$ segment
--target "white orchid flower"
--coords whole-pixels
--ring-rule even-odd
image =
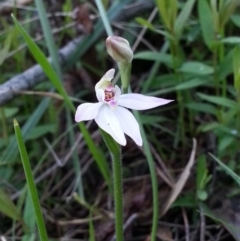
[[[126,146],[126,139],[124,133],[131,137],[137,145],[142,146],[142,139],[140,131],[139,125],[132,113],[126,108],[137,110],[144,110],[153,108],[159,106],[164,105],[172,101],[160,98],[153,97],[147,96],[140,94],[131,93],[127,94],[121,94],[121,89],[117,85],[113,86],[111,82],[114,76],[115,70],[111,68],[101,79],[95,86],[96,95],[99,102],[97,103],[85,103],[78,106],[75,117],[76,122],[86,121],[94,119],[100,128],[101,128],[110,135],[121,145]]]

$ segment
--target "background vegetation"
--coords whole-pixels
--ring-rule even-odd
[[[158,216],[156,240],[240,240],[239,179],[240,143],[240,40],[239,34],[240,17],[238,0],[205,0],[107,1],[74,1],[70,0],[52,1],[16,1],[15,4],[7,1],[0,4],[1,23],[0,28],[0,104],[0,240],[37,240],[39,236],[44,237],[46,227],[49,240],[114,240],[114,218],[111,188],[111,161],[95,122],[78,124],[74,122],[74,112],[79,103],[96,101],[94,86],[108,69],[118,67],[106,53],[105,40],[112,30],[114,34],[128,39],[135,53],[133,63],[131,85],[131,91],[176,100],[169,105],[135,114],[143,127],[144,147],[139,149],[129,138],[127,146],[122,148],[124,178],[123,182],[124,192],[125,240],[150,240],[153,214]],[[157,178],[158,212],[153,208],[152,187],[148,164],[149,159],[154,161]],[[44,78],[40,69],[31,69],[36,62],[43,67]],[[55,71],[47,61],[49,55]],[[37,193],[39,198],[41,211],[38,204]],[[35,180],[36,192],[31,172]]]

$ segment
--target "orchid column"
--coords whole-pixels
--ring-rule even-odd
[[[75,117],[75,122],[86,121],[94,119],[100,128],[101,133],[106,144],[110,152],[112,158],[113,166],[114,194],[115,212],[115,225],[116,241],[123,241],[123,209],[122,186],[122,173],[121,150],[120,145],[124,146],[127,144],[125,134],[132,138],[137,145],[142,146],[142,140],[139,125],[133,114],[127,109],[140,110],[145,110],[164,105],[173,101],[134,93],[128,93],[131,67],[131,62],[133,58],[133,54],[131,49],[127,40],[115,36],[111,36],[106,40],[107,50],[114,60],[119,63],[122,83],[122,90],[116,85],[114,86],[111,82],[114,76],[115,70],[111,69],[105,73],[105,74],[95,86],[95,90],[98,101],[97,103],[84,103],[78,106]]]

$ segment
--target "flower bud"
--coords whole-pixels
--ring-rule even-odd
[[[108,54],[117,62],[124,63],[131,63],[133,58],[133,53],[129,44],[129,43],[126,39],[116,36],[109,36],[106,40],[106,46]]]

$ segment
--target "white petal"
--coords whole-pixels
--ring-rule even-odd
[[[116,101],[120,98],[121,94],[121,90],[116,84],[115,87],[115,93],[114,100],[116,100]]]
[[[100,107],[104,104],[100,102],[97,103],[85,103],[78,106],[75,116],[75,121],[77,122],[91,120],[95,118],[98,114]]]
[[[108,70],[100,80],[95,86],[95,90],[97,93],[97,90],[102,86],[100,85],[104,84],[104,82],[109,81],[111,82],[112,78],[113,79],[115,71],[115,69],[111,69],[109,70]]]
[[[135,142],[137,145],[142,146],[142,139],[138,122],[130,111],[122,107],[118,106],[114,111],[115,114],[118,119],[122,129],[123,129],[124,133],[131,137]]]
[[[115,95],[113,100],[111,100],[108,102],[105,101],[105,103],[107,103],[111,109],[115,109],[117,107],[118,103],[117,104],[119,97],[120,99],[121,94],[121,90],[116,84],[115,86]]]
[[[136,110],[144,110],[154,108],[158,106],[164,105],[174,100],[169,100],[155,97],[147,96],[140,94],[131,93],[129,94],[125,94],[121,95],[118,101],[118,105],[128,108]]]
[[[113,79],[115,71],[115,69],[112,69],[108,70],[102,78],[103,79],[107,79],[105,80],[111,81]]]
[[[99,102],[104,102],[105,94],[104,95],[104,90],[102,89],[98,89],[96,92],[96,96]]]
[[[112,110],[106,104],[102,106],[96,118],[95,119],[96,122],[99,126],[101,128],[109,134],[121,145],[126,145],[126,139],[124,135],[123,131],[117,118]]]

